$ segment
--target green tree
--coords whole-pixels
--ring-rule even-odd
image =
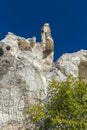
[[[49,100],[45,102],[43,102],[34,106],[30,108],[27,111],[23,112],[31,115],[31,121],[36,124],[36,126],[35,130],[37,129],[38,130],[86,130],[87,128],[87,85],[84,81],[80,79],[76,79],[72,77],[68,77],[66,81],[63,82],[53,81],[50,83]]]

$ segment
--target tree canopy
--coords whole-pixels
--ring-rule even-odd
[[[41,102],[38,104],[30,108],[23,113],[29,114],[31,115],[31,119],[32,123],[36,124],[36,126],[35,130],[83,130],[87,129],[87,83],[86,83],[81,79],[76,79],[71,76],[69,77],[68,77],[66,81],[61,82],[55,81],[50,82],[50,90],[48,96],[49,94],[49,99],[46,100],[48,101]]]

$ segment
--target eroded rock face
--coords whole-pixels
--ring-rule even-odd
[[[18,129],[25,130],[26,128],[26,120],[23,114],[24,109],[32,105],[40,100],[42,100],[46,98],[47,92],[47,87],[48,85],[46,79],[47,73],[51,67],[52,65],[52,59],[48,55],[48,57],[44,59],[43,58],[43,52],[44,48],[43,48],[42,44],[38,44],[34,43],[34,39],[27,39],[19,37],[11,33],[9,33],[0,43],[0,130],[20,130]],[[26,44],[30,46],[31,43],[32,45],[32,51],[31,51],[27,49],[26,51]],[[20,50],[19,43],[19,38],[21,42],[21,48]],[[49,60],[49,64],[45,63],[47,62],[47,58],[50,58]],[[26,42],[31,42],[29,43]],[[23,44],[23,49],[22,47]]]
[[[44,46],[43,57],[44,58],[48,57],[48,55],[52,54],[54,49],[54,43],[53,39],[51,35],[51,29],[48,23],[44,24],[41,30],[41,39]]]
[[[87,81],[86,77],[87,73],[87,51],[83,50],[80,51],[75,53],[69,54],[65,54],[58,59],[54,64],[53,61],[53,52],[47,56],[48,57],[43,58],[43,54],[44,48],[43,43],[36,43],[34,38],[33,40],[29,38],[29,39],[22,38],[13,34],[14,33],[10,33],[1,41],[0,42],[0,130],[26,130],[26,128],[31,128],[29,129],[33,130],[33,128],[27,121],[23,114],[24,109],[32,105],[41,100],[45,99],[47,96],[48,85],[50,80],[54,79],[60,81],[66,80],[67,76],[71,74],[77,77],[80,75]],[[32,44],[32,51],[28,50],[21,50],[18,45],[19,39],[24,39],[24,44],[22,45],[26,46],[26,42],[31,42],[28,44]]]
[[[1,78],[6,74],[8,70],[12,65],[13,63],[14,65],[14,61],[15,59],[11,53],[9,53],[10,49],[10,46],[9,45],[5,45],[5,43],[4,42],[0,42],[0,78]],[[8,54],[8,58],[7,56]]]
[[[66,80],[67,76],[72,75],[76,77],[80,77],[79,76],[83,78],[86,83],[87,79],[86,77],[87,73],[87,50],[83,50],[73,53],[68,53],[64,54],[56,61],[49,74],[48,75],[48,79],[57,79],[55,80],[61,81]]]

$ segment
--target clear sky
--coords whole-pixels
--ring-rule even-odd
[[[12,32],[16,34],[17,35],[22,36],[26,38],[29,38],[33,36],[36,36],[38,42],[41,41],[41,37],[40,34],[41,30],[41,26],[45,23],[49,23],[51,27],[52,33],[53,38],[55,43],[55,60],[59,58],[63,53],[69,53],[73,52],[78,51],[81,49],[83,49],[87,50],[87,0],[0,0],[0,39],[3,39],[7,33],[8,32]]]

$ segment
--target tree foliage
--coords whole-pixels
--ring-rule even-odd
[[[80,79],[76,79],[72,77],[68,77],[66,81],[62,82],[54,81],[53,80],[50,84],[49,100],[48,100],[30,108],[24,113],[26,113],[31,115],[31,121],[36,124],[36,126],[35,130],[37,129],[38,130],[83,130],[87,129],[87,85],[84,81]]]

